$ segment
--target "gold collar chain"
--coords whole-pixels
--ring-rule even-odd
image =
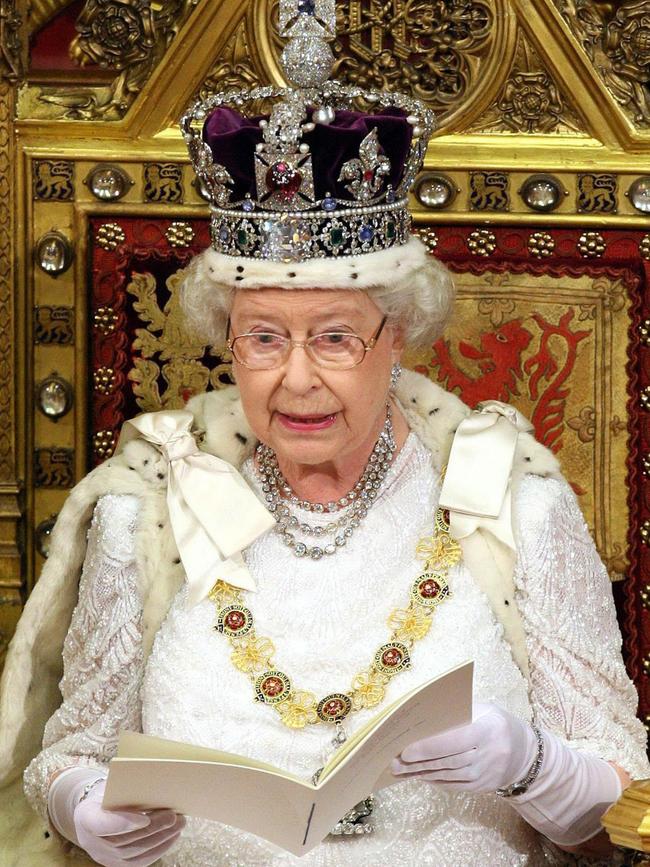
[[[244,602],[240,591],[219,579],[208,595],[217,607],[217,622],[214,628],[228,639],[233,649],[231,659],[234,666],[246,674],[254,685],[255,700],[273,707],[285,725],[296,729],[321,722],[339,725],[351,712],[376,706],[383,700],[387,684],[396,675],[411,666],[410,649],[429,632],[435,608],[450,595],[447,579],[449,571],[461,558],[460,544],[450,535],[448,513],[437,508],[432,536],[421,539],[416,546],[416,555],[424,564],[423,570],[411,585],[408,604],[391,612],[387,620],[390,631],[389,640],[378,648],[370,665],[355,675],[347,692],[330,693],[319,700],[314,693],[294,687],[290,678],[274,664],[275,647],[268,637],[260,636],[255,632],[253,615]]]

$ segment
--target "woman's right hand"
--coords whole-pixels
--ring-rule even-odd
[[[185,825],[185,817],[167,809],[156,809],[145,812],[133,810],[104,810],[101,805],[106,781],[101,781],[92,788],[87,796],[75,807],[73,816],[74,826],[79,844],[97,863],[106,867],[147,867],[163,855],[177,839]]]

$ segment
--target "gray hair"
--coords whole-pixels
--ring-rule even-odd
[[[411,263],[403,256],[394,273],[390,270],[375,275],[373,280],[358,281],[367,285],[350,287],[350,291],[364,291],[388,317],[388,323],[403,328],[406,346],[411,349],[430,348],[442,333],[449,319],[455,297],[455,290],[452,276],[445,266],[426,252]],[[219,349],[225,346],[227,322],[237,284],[219,277],[222,270],[213,266],[219,255],[208,249],[190,261],[180,287],[180,302],[189,330],[203,342]],[[279,285],[285,288],[311,288],[308,284],[299,286],[284,279],[279,283],[274,277],[274,269],[277,263],[269,263],[269,282],[258,289]],[[359,270],[363,267],[365,256],[358,256]],[[381,254],[368,254],[368,259]],[[334,281],[330,288],[339,288]]]

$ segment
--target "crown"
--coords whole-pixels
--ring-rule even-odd
[[[329,78],[335,61],[328,42],[335,38],[335,0],[279,0],[279,33],[288,41],[280,57],[289,88],[271,86],[228,90],[197,100],[181,118],[181,127],[193,166],[211,208],[211,246],[221,254],[285,262],[317,258],[354,256],[379,251],[409,241],[411,219],[407,206],[407,195],[423,162],[427,144],[434,127],[434,113],[419,101],[403,94],[345,86]],[[247,116],[245,112],[261,101],[272,106],[268,115]],[[359,103],[371,106],[365,113],[354,109]]]

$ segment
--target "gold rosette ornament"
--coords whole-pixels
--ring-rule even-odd
[[[289,727],[298,729],[303,728],[307,725],[318,722],[318,716],[316,712],[316,697],[312,692],[298,690],[294,692],[288,699],[278,706],[278,710],[285,725]]]
[[[399,641],[408,642],[414,642],[423,638],[428,632],[431,626],[432,619],[430,615],[426,610],[421,608],[410,607],[406,609],[397,609],[391,613],[388,620],[388,624],[393,630],[394,637]]]
[[[383,700],[385,693],[386,678],[373,668],[371,668],[366,671],[358,673],[352,680],[353,704],[356,711],[364,707],[370,708],[377,705]]]
[[[251,635],[239,643],[232,652],[231,659],[236,668],[248,674],[266,669],[272,667],[271,658],[275,651],[274,646],[270,639],[263,637],[258,637]]]
[[[459,543],[446,532],[442,531],[437,534],[421,540],[416,547],[416,556],[425,563],[425,568],[429,570],[435,569],[450,568],[461,560],[461,549]]]

